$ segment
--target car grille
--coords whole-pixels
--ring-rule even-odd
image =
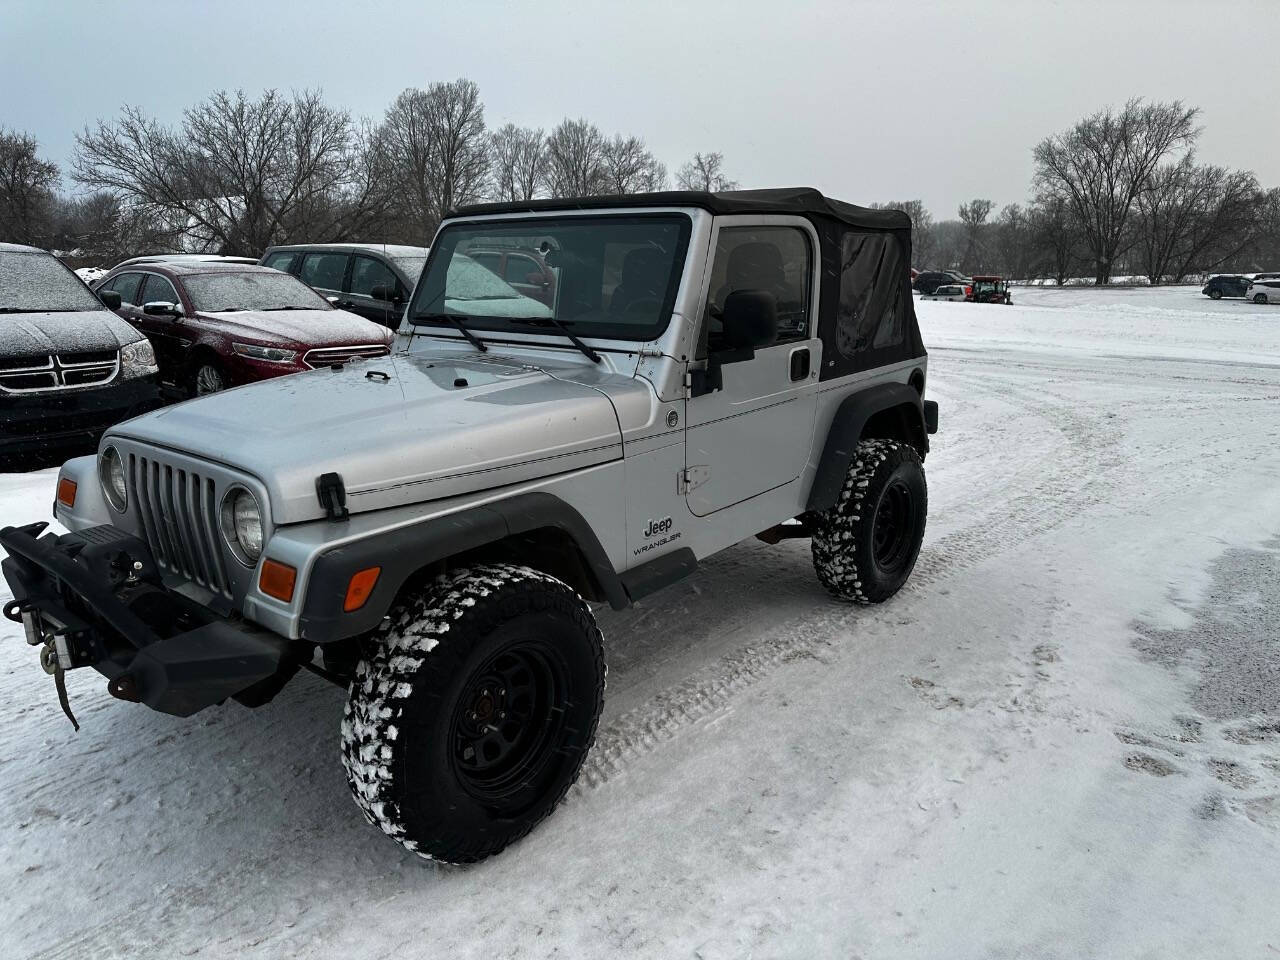
[[[38,357],[6,358],[0,359],[0,390],[16,393],[61,390],[104,384],[114,379],[119,369],[119,352],[111,350],[100,351],[61,353]]]
[[[354,359],[360,359],[381,357],[389,354],[389,347],[380,344],[324,348],[314,349],[306,353],[303,358],[304,363],[313,368],[326,366],[337,363],[345,363]]]
[[[146,540],[158,564],[170,571],[224,596],[232,597],[232,589],[221,548],[215,479],[130,452],[128,467],[132,502],[136,505]]]

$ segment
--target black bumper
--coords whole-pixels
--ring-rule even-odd
[[[108,525],[59,536],[42,534],[44,523],[0,529],[0,545],[10,554],[0,564],[15,598],[3,611],[12,620],[25,620],[36,642],[53,645],[64,668],[92,666],[110,680],[109,689],[118,698],[139,701],[161,712],[184,717],[233,696],[254,706],[269,699],[300,665],[286,639],[246,623],[220,618],[205,607],[163,587],[146,543]]]
[[[0,455],[11,455],[76,445],[94,445],[106,429],[118,423],[154,409],[162,404],[159,388],[153,376],[116,382],[103,387],[24,394],[5,394],[0,397]]]

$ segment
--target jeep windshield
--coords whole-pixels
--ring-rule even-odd
[[[0,251],[0,314],[89,311],[105,309],[101,303],[78,278],[53,256],[42,252],[22,252]]]
[[[208,313],[240,311],[311,310],[331,309],[330,303],[296,277],[265,268],[262,272],[252,271],[188,275],[182,278],[187,292],[198,311]]]
[[[530,332],[531,328],[564,326],[578,337],[643,341],[655,339],[668,325],[681,276],[692,223],[685,215],[573,216],[467,223],[446,227],[436,238],[427,270],[415,292],[408,316],[415,325],[465,323],[466,328]]]

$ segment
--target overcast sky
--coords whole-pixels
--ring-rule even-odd
[[[112,117],[128,102],[170,123],[213,89],[322,88],[330,102],[375,118],[403,88],[466,76],[479,83],[488,122],[551,127],[565,116],[589,118],[607,131],[639,134],[673,171],[696,150],[724,152],[727,172],[746,186],[811,185],[851,202],[921,198],[939,219],[954,216],[957,203],[981,195],[1002,204],[1028,196],[1033,144],[1089,112],[1132,96],[1184,100],[1203,108],[1200,154],[1206,161],[1253,169],[1265,185],[1280,185],[1280,3],[1117,0],[1110,2],[799,2],[784,0],[667,4],[657,0],[499,3],[486,0],[363,3],[353,0],[71,3],[54,0],[0,0],[0,125],[32,132],[50,158],[66,165],[78,130],[98,117]]]

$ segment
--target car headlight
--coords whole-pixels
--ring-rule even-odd
[[[297,355],[296,351],[258,345],[234,342],[232,345],[234,352],[241,356],[262,361],[277,363],[288,363],[293,362]]]
[[[125,512],[127,501],[127,491],[125,473],[122,459],[114,446],[106,446],[99,457],[99,479],[105,497],[112,507],[119,512]]]
[[[224,538],[238,559],[247,566],[255,565],[262,552],[263,542],[263,527],[261,509],[256,497],[241,486],[230,490],[223,499],[221,509],[221,527]]]
[[[121,375],[123,379],[136,378],[155,374],[159,371],[153,347],[149,340],[143,339],[123,346],[120,351]]]

